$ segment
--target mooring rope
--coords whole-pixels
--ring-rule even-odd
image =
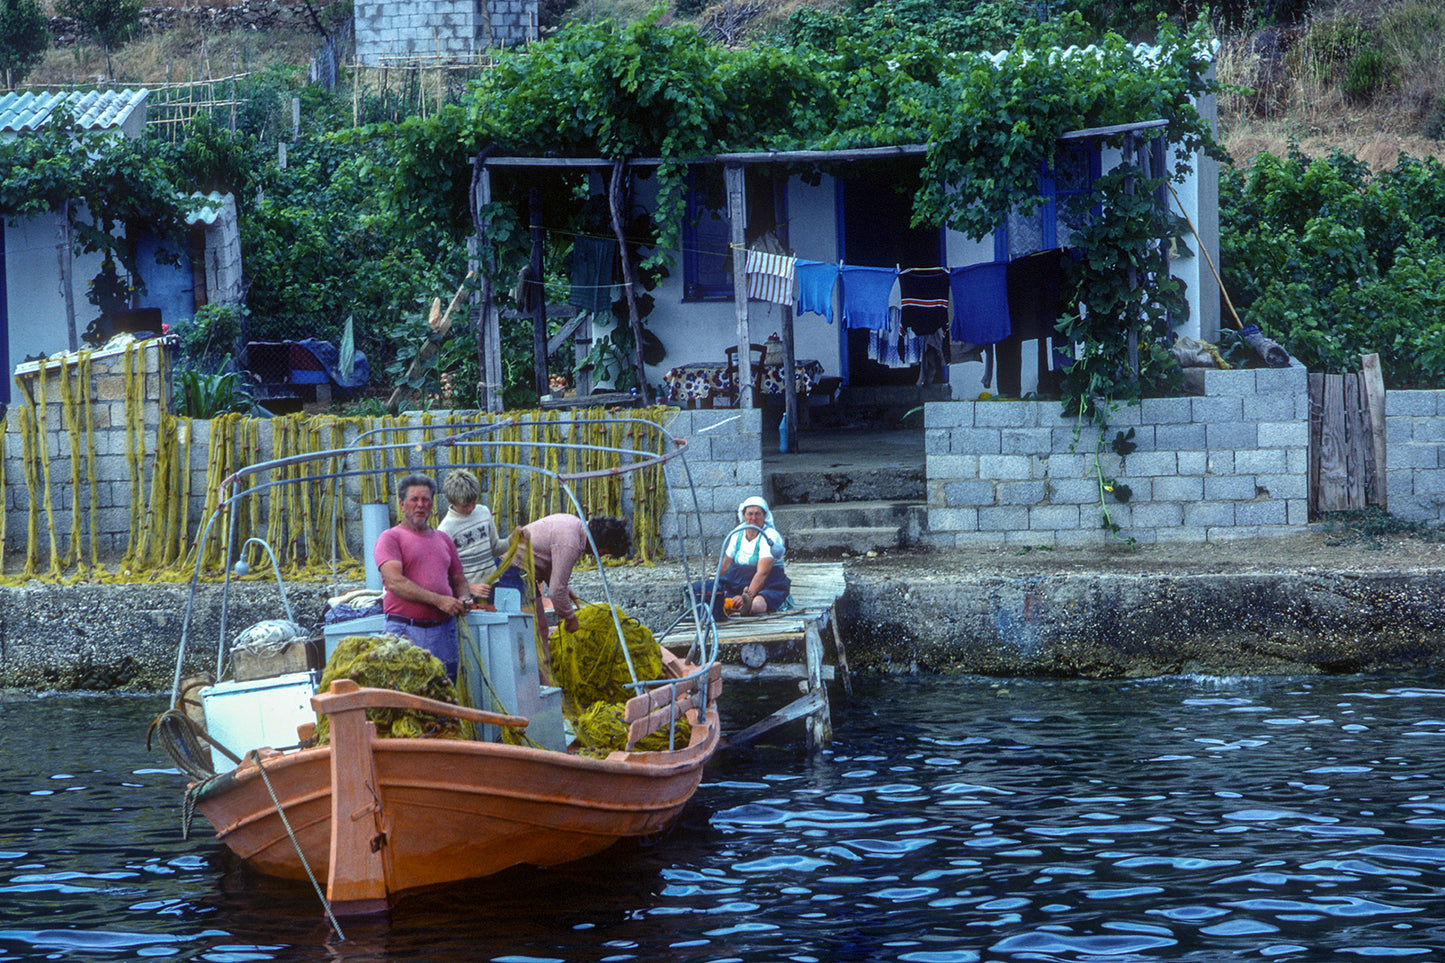
[[[259,755],[254,752],[247,754],[255,763],[282,824],[321,903],[327,917],[340,940],[345,942],[345,937],[333,913],[330,903],[312,871],[303,851],[286,815]]]

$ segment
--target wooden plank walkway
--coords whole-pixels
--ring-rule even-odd
[[[789,562],[785,568],[792,583],[790,594],[794,607],[785,611],[723,621],[717,625],[720,648],[737,648],[742,664],[724,663],[723,680],[737,682],[796,679],[808,683],[803,696],[757,723],[727,738],[732,745],[744,744],[793,719],[808,716],[807,739],[809,749],[830,743],[832,733],[826,683],[837,678],[851,691],[844,647],[836,625],[834,605],[846,589],[842,563]],[[695,626],[690,619],[673,626],[658,641],[673,650],[686,650],[695,640]],[[772,653],[793,642],[802,642],[804,663],[770,662]],[[837,656],[837,667],[824,664],[823,632],[832,630]]]

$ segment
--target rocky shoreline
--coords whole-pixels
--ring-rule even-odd
[[[1264,539],[1219,545],[1115,547],[1063,552],[1042,549],[963,552],[903,552],[841,559],[848,586],[836,612],[853,673],[918,673],[1120,678],[1173,674],[1300,674],[1427,670],[1445,665],[1445,546],[1412,538],[1339,542],[1322,532],[1285,539]],[[189,588],[183,585],[56,585],[34,582],[7,589],[0,598],[0,688],[25,691],[70,690],[168,691],[177,672],[177,646]],[[657,628],[676,616],[680,565],[609,567],[611,595],[628,612]],[[197,596],[191,640],[179,674],[214,669],[222,586],[204,586]],[[275,583],[232,583],[232,611],[226,637],[281,610]],[[287,595],[299,623],[318,624],[332,586],[308,582],[288,584]],[[580,573],[575,588],[585,598],[601,597],[596,573]]]

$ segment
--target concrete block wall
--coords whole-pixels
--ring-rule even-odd
[[[1401,390],[1386,392],[1386,483],[1387,507],[1391,513],[1407,520],[1434,523],[1445,521],[1445,390]]]
[[[78,502],[87,539],[92,514],[98,523],[96,545],[100,553],[122,554],[129,544],[132,492],[126,398],[125,347],[92,352],[89,363],[89,385],[78,386],[78,357],[74,355],[17,365],[16,375],[20,388],[7,412],[4,438],[5,484],[3,495],[7,551],[25,551],[31,500],[26,469],[33,471],[43,493],[48,477],[50,513],[38,502],[42,535],[53,526],[64,552]],[[169,342],[155,338],[135,349],[137,370],[145,371],[140,415],[141,437],[148,453],[154,453],[163,395],[171,382],[171,355]],[[43,458],[27,467],[22,423],[34,411],[37,445],[43,447]],[[74,417],[83,417],[88,395],[90,423],[77,422],[75,432],[67,430],[65,396],[67,385],[74,396]],[[87,434],[93,441],[96,482],[92,501]],[[72,483],[76,449],[81,461],[79,490]]]
[[[241,246],[237,212],[234,195],[223,196],[221,209],[213,221],[205,226],[205,263],[206,295],[210,302],[239,302],[244,292]]]
[[[494,46],[515,46],[531,41],[537,13],[537,0],[482,0],[488,7],[484,12],[475,0],[368,0],[354,5],[357,60],[363,64],[375,65],[398,58],[416,58],[424,60],[467,58],[479,50]]]
[[[1309,420],[1306,370],[1293,368],[1197,372],[1201,395],[1149,400],[1113,411],[1105,433],[1063,417],[1059,402],[1006,401],[929,403],[924,409],[929,526],[923,540],[940,547],[1001,546],[1089,546],[1103,544],[1110,537],[1103,527],[1103,508],[1124,535],[1141,543],[1218,541],[1289,534],[1307,525]],[[1100,474],[1133,489],[1127,505],[1100,491]],[[1133,429],[1134,451],[1123,457],[1111,445],[1118,434]]]
[[[686,465],[678,458],[669,463],[667,476],[675,494],[687,495],[689,475],[699,514],[693,514],[689,498],[678,503],[678,517],[670,511],[660,527],[669,557],[678,551],[679,520],[690,553],[689,564],[699,556],[698,517],[708,562],[715,566],[722,539],[736,524],[737,506],[748,497],[763,493],[763,469],[761,439],[762,420],[760,408],[681,410],[667,428],[674,436],[687,439]]]
[[[77,500],[81,511],[82,550],[88,554],[92,515],[98,525],[97,550],[103,561],[116,561],[129,550],[133,502],[151,498],[163,382],[156,365],[169,365],[169,353],[158,340],[145,347],[147,373],[141,432],[146,455],[139,483],[134,483],[128,448],[123,352],[98,352],[92,356],[90,393],[97,497],[92,503],[83,430],[73,434],[64,423],[59,360],[46,366],[45,403],[38,436],[48,455],[49,515],[45,511],[43,478],[36,501],[40,511],[39,549],[48,568],[49,528],[53,524],[60,552],[68,552]],[[679,411],[664,427],[675,436],[688,438],[687,463],[675,458],[666,468],[678,511],[668,510],[659,526],[667,554],[673,557],[685,543],[692,562],[701,563],[703,555],[699,532],[707,539],[706,551],[715,554],[722,536],[734,525],[737,504],[762,490],[761,421],[758,410]],[[4,436],[4,505],[7,536],[3,548],[12,555],[27,551],[30,498],[20,420],[29,416],[24,404],[11,405]],[[382,480],[386,503],[391,507],[390,489],[405,470],[427,471],[441,482],[448,465],[466,460],[445,447],[435,452],[433,468],[415,449],[416,444],[447,435],[451,415],[470,425],[472,412],[413,414],[403,432],[368,436],[372,443],[403,442],[408,469],[388,467]],[[179,418],[170,423],[189,453],[189,537],[197,538],[205,525],[210,446],[216,422]],[[361,490],[354,475],[343,482],[343,510],[351,552],[361,552]],[[276,442],[271,428],[281,422],[260,422],[252,463],[276,458]],[[21,366],[21,376],[31,396],[38,399],[39,365]],[[368,422],[343,422],[339,448],[352,444]],[[72,481],[72,438],[81,451],[81,481],[78,487]],[[624,476],[623,511],[632,508],[632,476]],[[499,518],[504,530],[525,519]],[[696,492],[696,506],[687,495],[689,480]],[[68,378],[75,378],[74,358],[68,360]]]

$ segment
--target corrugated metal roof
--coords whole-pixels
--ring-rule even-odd
[[[33,132],[47,125],[58,107],[63,105],[73,114],[76,129],[98,131],[122,127],[135,111],[141,108],[150,92],[144,89],[118,91],[78,91],[67,93],[46,92],[40,93],[25,92],[0,95],[0,132],[12,133]]]
[[[186,216],[186,225],[194,225],[200,223],[211,225],[224,213],[228,204],[229,195],[214,191],[203,194],[198,192],[191,195],[189,199],[192,205]]]

